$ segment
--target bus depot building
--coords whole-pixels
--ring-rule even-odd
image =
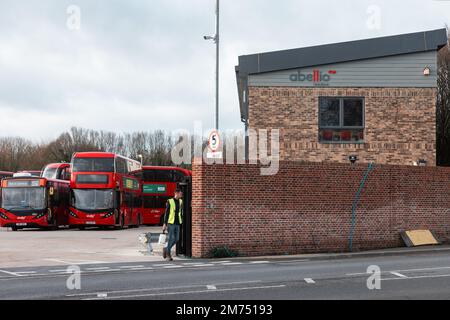
[[[349,156],[356,155],[361,163],[373,162],[383,164],[410,165],[424,160],[428,166],[436,166],[436,110],[437,88],[437,51],[447,45],[447,34],[445,29],[438,30],[288,50],[240,56],[236,71],[242,122],[250,129],[280,129],[280,160],[315,162],[349,162]]]
[[[448,44],[446,29],[423,32],[282,51],[241,56],[236,70],[241,117],[250,133],[274,129],[280,130],[280,151],[279,172],[274,175],[261,175],[262,164],[193,164],[192,185],[192,251],[194,257],[209,257],[213,249],[226,247],[242,255],[259,256],[327,252],[344,252],[405,246],[401,235],[410,230],[431,230],[442,243],[450,243],[450,168],[436,166],[437,51]],[[354,165],[349,161],[354,155],[359,159]]]

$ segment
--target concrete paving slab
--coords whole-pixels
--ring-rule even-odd
[[[147,255],[145,246],[140,243],[138,234],[147,233],[158,234],[162,232],[162,227],[143,227],[136,229],[112,230],[89,229],[82,231],[75,229],[62,229],[57,231],[25,230],[14,232],[0,227],[0,268],[39,266],[59,266],[102,263],[152,261],[162,261],[161,253],[163,247],[153,242],[154,255]]]

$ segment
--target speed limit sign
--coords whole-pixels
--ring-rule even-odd
[[[207,153],[207,157],[213,159],[221,159],[222,157],[222,153],[223,152],[219,151],[221,147],[221,139],[219,133],[216,131],[212,131],[208,139],[208,149],[211,151]]]
[[[213,131],[210,135],[208,141],[208,146],[211,152],[217,152],[220,148],[221,142],[219,133],[217,131]]]

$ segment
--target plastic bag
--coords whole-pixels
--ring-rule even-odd
[[[167,240],[167,235],[165,234],[160,234],[158,243],[161,245],[162,245],[166,244]]]

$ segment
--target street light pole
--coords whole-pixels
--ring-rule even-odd
[[[215,98],[216,106],[215,114],[216,112],[215,121],[215,129],[219,131],[219,91],[220,69],[220,0],[216,0],[216,32],[215,36],[204,36],[205,41],[206,40],[212,40],[215,42],[216,46],[216,96]]]
[[[216,130],[219,130],[219,86],[220,76],[219,78],[220,72],[220,0],[216,0],[216,33],[215,37],[216,49]]]

